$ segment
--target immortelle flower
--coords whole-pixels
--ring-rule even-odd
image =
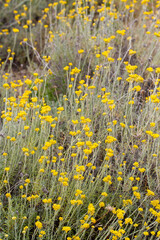
[[[80,227],[85,229],[89,228],[90,225],[87,223],[85,223]]]
[[[43,226],[41,222],[40,221],[36,221],[38,222],[35,222],[36,227],[39,229],[41,229]]]
[[[71,230],[71,228],[67,226],[64,226],[62,229],[62,231],[65,231],[66,233]]]
[[[62,205],[57,204],[53,204],[53,206],[52,206],[54,210],[59,210],[61,206]]]
[[[99,205],[100,208],[105,207],[105,206],[104,202],[100,202]]]
[[[94,205],[91,203],[88,205],[88,214],[93,215],[94,215],[95,211]]]

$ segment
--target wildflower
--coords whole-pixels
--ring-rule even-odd
[[[107,197],[108,195],[106,192],[102,192],[101,195]]]
[[[139,166],[139,163],[138,162],[134,162],[133,165],[137,167]]]
[[[90,227],[91,226],[87,223],[85,223],[80,227],[86,229]]]
[[[40,221],[36,221],[35,224],[38,229],[41,229],[43,226],[41,222]]]
[[[15,28],[14,28],[11,30],[15,33],[18,33],[19,31],[19,29]]]
[[[152,127],[156,126],[155,125],[155,122],[151,122],[150,125]]]
[[[77,188],[75,195],[76,196],[80,195],[82,192],[82,190],[78,189]]]
[[[148,189],[147,192],[147,194],[145,195],[150,196],[154,196],[155,195],[154,192]]]
[[[7,172],[11,169],[8,167],[6,167],[5,170]]]
[[[137,145],[133,145],[133,148],[138,149],[138,146]]]
[[[129,51],[129,55],[133,55],[137,52],[131,49]]]
[[[32,80],[28,79],[26,79],[25,82],[27,85],[31,85],[32,84]]]
[[[141,89],[142,88],[138,85],[133,88],[133,89],[137,91],[138,93]]]
[[[120,177],[117,178],[118,181],[122,181],[123,179]]]
[[[119,219],[123,219],[124,217],[125,211],[120,209],[117,209],[116,213],[117,215],[118,220]]]
[[[120,123],[121,127],[125,128],[125,124],[124,123]]]
[[[157,232],[157,237],[160,237],[160,231]]]
[[[44,231],[40,231],[40,234],[45,235],[47,233]]]
[[[62,229],[62,231],[65,231],[66,233],[71,230],[71,228],[67,226],[64,226]]]
[[[141,173],[145,172],[145,168],[140,168],[138,169]]]
[[[24,126],[24,130],[28,130],[29,128],[29,126]]]
[[[81,54],[85,51],[82,49],[81,49],[77,51],[79,52],[77,53]]]
[[[30,183],[30,179],[26,179],[25,182],[29,184]]]
[[[117,139],[112,136],[107,136],[106,141],[105,139],[105,143],[111,143],[115,141],[117,141]]]
[[[138,208],[138,211],[142,212],[143,210],[143,208]]]
[[[132,224],[133,224],[133,222],[131,218],[126,218],[125,220],[125,224],[129,224],[127,223]]]
[[[13,142],[17,140],[15,139],[17,138],[13,137],[9,140],[12,141],[13,141]]]
[[[54,210],[59,210],[61,206],[62,205],[57,204],[53,204],[53,206],[52,206]]]
[[[10,193],[6,193],[6,197],[9,198],[11,198],[11,194]]]
[[[134,191],[133,193],[134,195],[137,199],[141,199],[141,196],[139,192]]]
[[[99,205],[100,209],[101,208],[105,206],[104,202],[100,202]]]
[[[152,72],[153,72],[153,68],[151,67],[150,67],[146,69],[147,71]]]
[[[7,156],[8,154],[7,153],[3,153],[3,156]]]
[[[38,91],[37,85],[36,87],[35,85],[32,89],[35,91]]]
[[[111,176],[109,175],[106,176],[108,177],[104,177],[103,180],[104,182],[108,182],[111,181]]]
[[[117,33],[123,36],[123,34],[124,36],[126,31],[124,29],[122,30],[117,30]]]
[[[101,231],[104,229],[102,227],[98,227],[98,230]]]
[[[62,107],[58,107],[57,110],[60,111],[64,111],[64,108]]]
[[[88,206],[88,214],[92,215],[90,216],[94,215],[95,211],[95,208],[93,204],[91,202]]]
[[[134,177],[131,176],[129,179],[130,181],[134,181]]]

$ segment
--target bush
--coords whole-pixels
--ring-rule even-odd
[[[159,226],[160,221],[159,182],[160,175],[159,154],[160,135],[159,110],[160,95],[159,78],[160,68],[158,64],[159,56],[159,24],[158,13],[159,3],[145,0],[140,2],[134,1],[61,1],[53,3],[38,1],[23,2],[20,6],[18,1],[10,1],[3,9],[4,13],[8,12],[5,22],[10,25],[8,32],[1,31],[1,38],[4,43],[1,60],[1,120],[0,145],[1,153],[0,174],[1,182],[0,208],[1,224],[0,239],[68,239],[93,239],[97,240],[110,239],[114,240],[121,239],[128,240],[139,239],[158,239],[160,235]],[[12,25],[15,13],[8,15],[18,8],[18,13],[24,18]],[[20,62],[23,66],[19,67]]]

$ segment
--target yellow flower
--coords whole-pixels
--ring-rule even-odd
[[[133,88],[133,89],[137,91],[138,93],[141,89],[142,88],[138,85]]]
[[[71,228],[67,226],[64,226],[62,229],[62,231],[65,231],[66,233],[71,230]]]
[[[10,169],[9,167],[6,167],[5,170],[6,171],[8,172]]]
[[[27,85],[31,85],[32,84],[32,80],[28,79],[26,79],[25,82]]]
[[[129,179],[131,181],[135,180],[133,179],[135,178],[131,176]]]
[[[24,126],[24,130],[28,130],[29,128],[29,126]]]
[[[142,233],[146,236],[147,236],[150,234],[146,231]]]
[[[40,221],[36,221],[35,224],[38,229],[41,229],[43,226],[41,222]]]
[[[120,177],[117,178],[118,181],[122,181],[123,179]]]
[[[116,32],[121,35],[123,35],[121,36],[125,35],[125,32],[127,31],[123,30],[117,30]]]
[[[100,58],[101,55],[100,54],[96,54],[96,58]]]
[[[103,180],[104,182],[108,182],[111,181],[111,176],[109,175],[106,176],[108,177],[104,177]]]
[[[12,141],[16,141],[16,139],[17,138],[13,137],[9,140]]]
[[[3,156],[7,156],[8,154],[7,153],[3,153]]]
[[[100,209],[101,208],[105,206],[104,202],[100,202],[99,205]]]
[[[147,190],[147,194],[145,195],[150,196],[154,196],[155,195],[154,192],[148,189]]]
[[[125,124],[124,123],[120,123],[121,127],[125,128]]]
[[[90,225],[87,223],[85,223],[80,227],[85,229],[89,228]]]
[[[59,210],[61,207],[61,205],[57,204],[53,204],[53,206],[52,206],[54,210]]]
[[[37,86],[33,86],[35,87],[31,88],[35,91],[39,90],[38,89]]]
[[[70,66],[67,66],[63,68],[65,71],[68,71],[69,67]]]
[[[26,183],[30,183],[30,179],[26,179],[25,181]]]
[[[58,107],[57,110],[60,111],[64,111],[64,108],[62,107]]]
[[[88,214],[92,215],[90,216],[94,215],[95,211],[95,208],[93,204],[91,202],[88,206]]]
[[[143,210],[143,208],[138,208],[138,211],[142,212]]]
[[[139,192],[134,191],[133,193],[134,195],[137,199],[141,199],[141,196]]]
[[[153,68],[151,67],[150,67],[146,69],[147,71],[152,72],[153,72]]]
[[[133,148],[138,149],[138,146],[137,145],[133,145]]]
[[[10,87],[8,83],[4,83],[6,84],[3,84],[3,87],[7,89],[11,88]]]
[[[160,231],[157,232],[157,237],[160,237]]]
[[[104,229],[102,227],[98,227],[98,230],[101,231]]]
[[[125,224],[129,224],[127,223],[132,224],[133,224],[133,222],[131,218],[126,218],[125,220]]]
[[[131,49],[129,51],[129,55],[133,55],[137,52]]]
[[[15,33],[18,33],[19,31],[19,29],[15,28],[14,28],[11,30]]]
[[[118,220],[119,219],[123,219],[124,217],[125,211],[121,209],[117,209],[116,213],[117,215]]]
[[[82,49],[81,49],[77,51],[79,52],[77,53],[81,54],[85,51]]]
[[[138,162],[134,162],[134,164],[133,165],[137,167],[139,166],[139,163]]]
[[[138,169],[141,173],[145,172],[145,168],[138,168]]]
[[[40,234],[45,235],[47,233],[44,231],[40,231]]]
[[[108,195],[106,192],[102,192],[101,195],[107,197]]]
[[[11,198],[11,194],[10,193],[6,193],[6,197],[9,198]]]

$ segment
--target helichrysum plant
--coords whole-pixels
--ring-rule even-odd
[[[10,0],[4,0],[0,11],[6,14],[9,24],[0,25],[0,33],[2,54],[0,58],[0,154],[0,240],[33,240],[37,239],[56,240],[87,240],[91,239],[100,240],[148,240],[160,240],[160,113],[160,71],[159,58],[160,24],[159,13],[160,1],[144,0],[139,1],[135,0],[71,1],[47,1],[33,0],[21,2]],[[43,5],[41,15],[35,16],[35,12]]]

